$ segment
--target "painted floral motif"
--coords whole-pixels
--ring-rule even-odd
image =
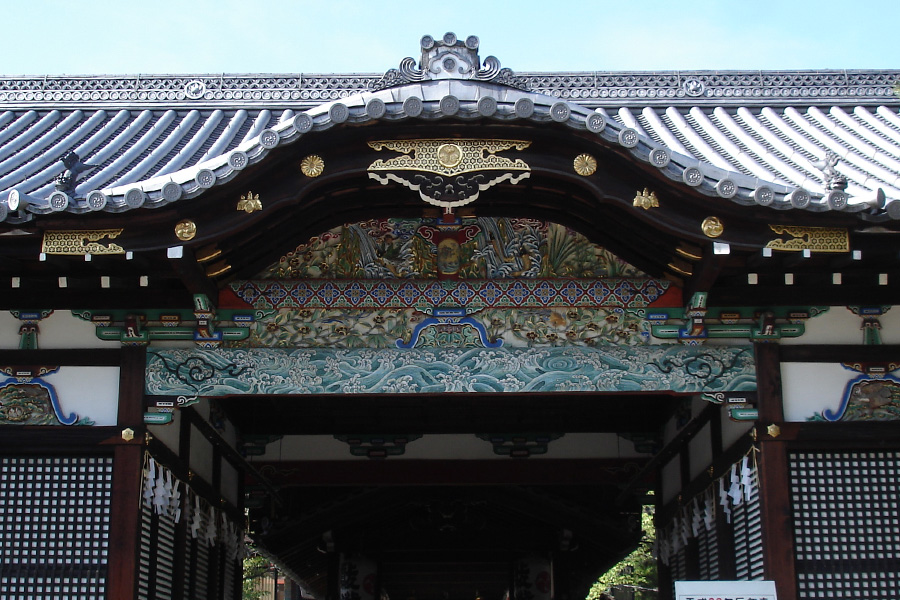
[[[398,340],[409,344],[414,328],[428,316],[411,308],[363,310],[343,309],[282,309],[258,312],[247,340],[228,343],[232,347],[309,348],[321,347],[344,348],[395,348]],[[648,344],[650,339],[650,324],[634,311],[619,308],[603,309],[598,308],[536,309],[487,309],[468,315],[483,327],[490,341],[502,340],[504,346],[513,347],[626,345],[630,346]],[[481,347],[477,330],[470,326],[456,328],[438,327],[424,329],[416,347]]]
[[[86,418],[79,419],[74,413],[67,415],[63,414],[54,396],[53,387],[43,383],[21,383],[8,381],[0,387],[0,425],[92,425],[93,421]]]
[[[583,236],[561,225],[529,219],[476,218],[464,220],[461,227],[474,227],[475,234],[469,240],[455,245],[453,254],[454,272],[462,279],[563,277],[584,278],[607,277],[643,277],[643,273],[617,258],[605,249],[590,242]],[[432,221],[408,219],[374,219],[369,221],[336,227],[302,244],[260,275],[259,279],[289,279],[402,278],[433,279],[439,276],[439,250],[433,234],[436,230]]]
[[[755,370],[749,347],[612,346],[605,349],[565,347],[502,349],[450,349],[374,350],[298,349],[277,351],[269,349],[159,350],[148,355],[146,390],[151,395],[197,394],[207,396],[234,394],[350,394],[476,392],[532,392],[591,391],[628,392],[669,390],[678,393],[755,390]],[[203,370],[194,371],[180,367],[191,362],[207,365]]]
[[[817,421],[893,421],[900,420],[900,380],[891,375],[875,378],[861,375],[848,383],[841,406],[837,411],[826,410],[813,416],[810,420]]]

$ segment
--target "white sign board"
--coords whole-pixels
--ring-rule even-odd
[[[676,600],[777,600],[774,581],[676,581],[675,586],[675,592]]]

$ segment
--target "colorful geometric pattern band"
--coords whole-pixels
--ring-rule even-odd
[[[464,307],[473,310],[502,307],[646,307],[654,303],[668,290],[670,282],[664,280],[628,278],[606,278],[586,280],[511,280],[457,281],[359,281],[313,280],[299,281],[255,280],[234,282],[230,285],[237,297],[251,307],[259,309],[286,308],[395,308],[414,307],[423,311],[438,306]]]

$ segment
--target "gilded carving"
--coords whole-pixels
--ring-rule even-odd
[[[368,172],[407,170],[423,171],[448,176],[484,170],[530,171],[530,167],[521,159],[511,159],[495,154],[504,150],[515,149],[520,151],[529,147],[531,142],[518,140],[440,139],[422,139],[418,140],[390,140],[369,142],[369,146],[376,151],[388,149],[402,154],[398,157],[377,160],[369,166]]]
[[[125,249],[111,241],[124,231],[120,229],[91,230],[71,231],[46,231],[43,238],[41,251],[46,254],[63,255],[82,255],[125,254]]]
[[[443,167],[451,169],[457,167],[462,160],[463,154],[461,148],[455,144],[448,143],[441,145],[438,149],[438,161]]]
[[[262,204],[259,198],[259,194],[254,194],[248,191],[247,195],[242,195],[237,205],[236,210],[251,213],[262,210]]]
[[[633,206],[647,210],[651,208],[659,207],[659,202],[655,192],[651,191],[647,188],[644,188],[644,190],[637,193],[633,201]]]
[[[185,219],[176,224],[175,229],[175,234],[178,239],[184,241],[189,241],[195,237],[197,230],[196,224],[193,221]]]
[[[325,168],[324,161],[320,156],[312,154],[305,157],[301,162],[301,171],[305,176],[313,178],[317,177],[323,173]]]
[[[574,159],[573,168],[578,175],[586,177],[595,174],[597,167],[597,161],[591,154],[580,154]]]
[[[496,154],[509,149],[523,150],[530,145],[530,141],[512,140],[445,139],[420,139],[416,140],[388,140],[369,142],[371,148],[377,151],[387,149],[401,154],[393,158],[376,160],[368,168],[370,178],[384,185],[394,182],[419,192],[421,198],[430,204],[447,209],[463,206],[476,200],[482,192],[505,181],[515,185],[530,176],[530,167],[521,159],[512,159]]]
[[[724,232],[724,225],[718,217],[713,216],[705,218],[703,222],[702,221],[701,228],[703,232],[707,237],[714,238],[721,236]]]
[[[797,251],[808,250],[816,252],[845,253],[850,251],[848,230],[841,228],[829,228],[773,225],[769,224],[770,229],[781,236],[768,242],[766,247],[777,250],[790,251]],[[790,236],[786,240],[784,236]]]

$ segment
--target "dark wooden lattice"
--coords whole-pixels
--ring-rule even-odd
[[[701,527],[697,538],[698,544],[699,580],[719,580],[719,565],[718,542],[715,528],[707,532],[706,527]]]
[[[138,585],[138,600],[169,600],[174,597],[174,571],[176,524],[172,516],[155,514],[152,509],[142,503]]]
[[[744,499],[741,504],[733,507],[732,511],[732,523],[734,534],[736,580],[762,580],[764,575],[761,517],[758,488],[753,487],[749,499]]]
[[[113,461],[111,457],[48,457],[23,456],[19,457],[0,457],[0,599],[9,600],[75,598],[82,600],[104,600],[106,596],[107,564]]]
[[[900,597],[900,453],[895,451],[870,452],[797,452],[790,455],[792,505],[795,525],[794,532],[798,593],[799,598],[810,599],[853,598],[860,600],[882,600]]]

